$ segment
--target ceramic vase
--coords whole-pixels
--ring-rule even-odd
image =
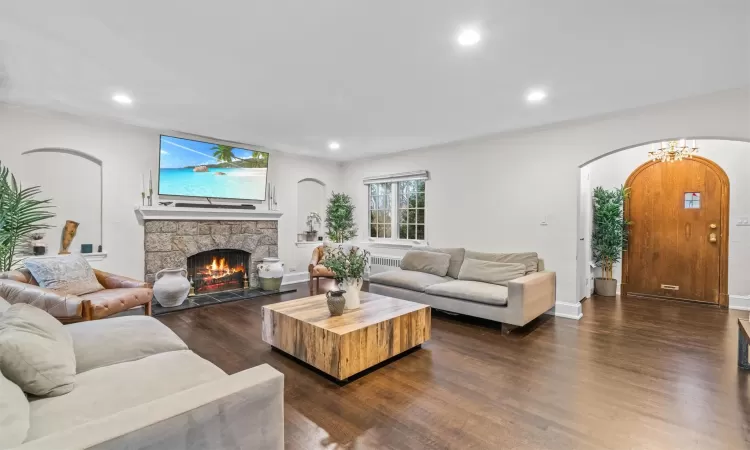
[[[331,316],[339,316],[343,314],[345,307],[346,300],[344,297],[345,291],[341,290],[335,291],[330,291],[326,293],[327,305],[330,312]]]
[[[280,289],[280,288],[284,273],[284,263],[278,258],[273,257],[263,258],[263,262],[257,266],[261,289],[271,291]]]
[[[161,306],[166,307],[173,307],[181,305],[187,297],[191,287],[187,275],[187,270],[183,268],[175,269],[164,269],[158,272],[155,277],[156,281],[153,287],[154,297]]]
[[[346,279],[338,284],[339,289],[345,291],[344,295],[345,301],[345,310],[360,308],[360,291],[363,283],[362,279]]]
[[[70,254],[69,248],[76,234],[79,223],[71,220],[67,220],[63,229],[62,233],[61,242],[61,246],[59,254]]]

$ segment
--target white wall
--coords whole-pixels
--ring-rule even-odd
[[[137,222],[133,207],[140,204],[141,175],[151,170],[156,174],[158,167],[160,133],[191,137],[168,130],[156,130],[85,118],[0,103],[0,161],[14,172],[24,184],[39,184],[44,190],[44,194],[55,200],[58,225],[81,209],[81,204],[98,212],[98,202],[92,197],[83,197],[82,193],[92,188],[91,172],[67,155],[47,155],[21,156],[22,151],[46,147],[63,147],[83,151],[103,161],[103,249],[109,253],[107,259],[91,264],[101,269],[140,279],[144,276],[144,230]],[[299,259],[309,260],[309,251],[305,257],[295,246],[297,230],[297,181],[306,178],[318,178],[332,188],[337,189],[340,169],[337,163],[270,151],[269,181],[275,184],[279,208],[284,214],[279,223],[279,255],[288,267],[297,268]],[[98,243],[98,238],[90,235],[89,222],[93,220],[91,216],[82,222],[81,234],[70,248],[79,249],[82,242]],[[52,230],[47,239],[52,253],[57,251],[58,239]]]
[[[548,268],[557,272],[557,314],[569,317],[580,317],[580,306],[577,291],[577,268],[576,261],[579,212],[580,167],[604,154],[635,145],[675,137],[700,137],[717,136],[750,141],[750,89],[741,89],[630,111],[589,120],[570,122],[542,128],[475,139],[349,163],[345,167],[345,190],[356,202],[361,239],[366,236],[367,192],[361,180],[365,177],[417,170],[430,170],[426,196],[427,237],[431,244],[442,246],[463,246],[475,250],[498,251],[537,251],[545,260]]]
[[[750,298],[750,236],[750,226],[737,226],[741,218],[750,218],[750,143],[707,139],[698,141],[700,156],[710,159],[723,168],[730,181],[729,274],[729,285],[730,303],[739,299]],[[647,145],[618,152],[593,162],[581,169],[590,172],[590,189],[600,186],[609,189],[623,185],[632,172],[646,161],[651,146]],[[614,276],[618,281],[618,290],[621,279],[621,263],[614,266]],[[601,270],[597,269],[591,274],[599,276]]]

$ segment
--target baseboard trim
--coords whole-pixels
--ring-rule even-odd
[[[750,295],[729,295],[729,301],[728,308],[730,309],[746,311],[750,311]]]
[[[577,302],[578,303],[573,303],[557,302],[553,308],[545,313],[560,317],[575,320],[579,320],[583,317],[581,304]]]
[[[309,273],[305,272],[293,272],[284,274],[281,285],[283,286],[286,285],[298,283],[305,282],[309,281]]]

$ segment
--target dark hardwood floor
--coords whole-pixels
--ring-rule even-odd
[[[286,447],[290,449],[340,448],[477,449],[750,449],[750,373],[737,369],[737,317],[747,317],[747,312],[721,310],[711,306],[658,300],[594,298],[584,302],[584,318],[577,321],[546,316],[504,337],[496,324],[433,312],[432,338],[419,349],[342,386],[262,343],[260,305],[307,296],[307,284],[300,284],[297,292],[173,313],[159,317],[198,353],[230,374],[266,362],[285,374],[285,419]]]

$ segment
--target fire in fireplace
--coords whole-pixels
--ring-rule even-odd
[[[221,249],[202,252],[189,257],[187,262],[188,278],[192,279],[196,294],[215,292],[226,290],[243,288],[246,277],[250,259],[250,253],[240,250]]]

